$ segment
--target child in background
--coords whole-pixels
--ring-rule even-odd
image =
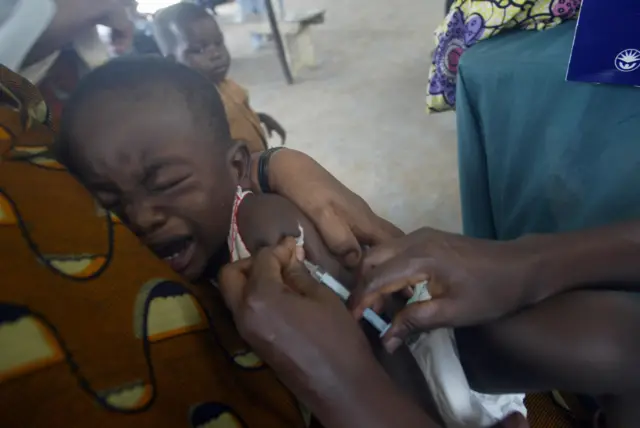
[[[224,105],[233,139],[246,142],[251,152],[263,150],[267,147],[267,136],[262,126],[266,128],[269,137],[275,131],[285,143],[286,134],[281,125],[269,115],[255,112],[250,106],[247,91],[227,76],[230,64],[230,56],[224,42],[224,37],[215,19],[204,7],[191,3],[179,3],[159,11],[154,18],[154,36],[163,55],[189,67],[199,72],[209,79],[217,88]]]

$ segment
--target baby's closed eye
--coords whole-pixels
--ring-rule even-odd
[[[178,177],[172,177],[160,179],[156,180],[156,182],[150,185],[150,190],[156,193],[161,193],[170,190],[184,182],[188,179],[190,175],[185,175]]]

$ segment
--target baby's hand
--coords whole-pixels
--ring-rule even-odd
[[[258,113],[258,116],[261,122],[264,126],[266,130],[269,137],[271,138],[274,131],[280,137],[283,145],[285,144],[286,138],[286,132],[279,122],[269,115],[264,113]]]

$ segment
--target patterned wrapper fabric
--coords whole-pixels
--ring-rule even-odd
[[[296,400],[239,337],[216,289],[208,284],[196,285],[185,283],[162,262],[153,256],[118,219],[98,206],[87,191],[50,155],[48,147],[53,139],[50,114],[36,88],[7,69],[0,66],[0,284],[0,425],[4,428],[56,427],[173,428],[182,427],[231,428],[254,427],[277,428],[306,426]]]
[[[435,33],[436,47],[429,73],[429,80],[426,100],[429,113],[455,109],[456,83],[459,59],[465,51],[476,43],[494,36],[508,30],[518,29],[523,30],[544,30],[554,27],[566,20],[576,18],[581,4],[581,0],[455,0],[449,10],[443,24],[438,27]]]

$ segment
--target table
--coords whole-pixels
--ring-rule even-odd
[[[312,41],[311,32],[312,27],[324,23],[325,11],[320,9],[299,13],[287,14],[280,20],[276,20],[276,14],[270,0],[265,1],[268,18],[267,22],[260,20],[241,24],[253,34],[263,37],[272,37],[276,45],[278,57],[286,80],[288,84],[293,84],[298,72],[305,67],[316,67],[316,62],[314,45]]]
[[[524,234],[565,231],[600,225],[640,217],[640,89],[632,87],[597,85],[564,81],[576,22],[567,22],[553,29],[541,32],[515,32],[482,42],[472,47],[462,56],[459,66],[457,94],[457,117],[461,197],[464,232],[470,236],[503,240],[512,239]]]

